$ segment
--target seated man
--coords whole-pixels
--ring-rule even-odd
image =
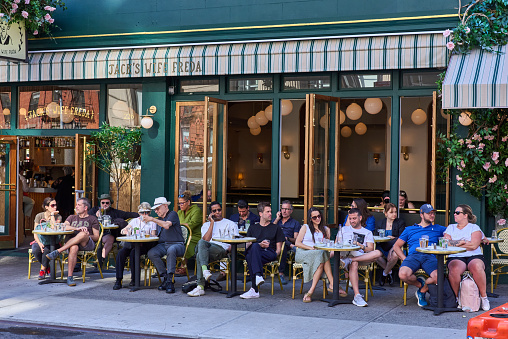
[[[255,223],[259,222],[260,218],[255,214],[250,211],[247,202],[244,200],[239,200],[237,204],[237,207],[238,213],[232,214],[229,219],[234,222],[238,223],[238,227],[244,226],[246,221],[249,220],[250,224],[252,225]]]
[[[346,256],[343,260],[345,267],[349,272],[349,279],[353,288],[354,294],[353,304],[361,307],[368,306],[359,291],[358,265],[367,265],[383,255],[379,250],[374,250],[374,239],[371,231],[361,226],[362,215],[359,209],[353,208],[348,211],[348,219],[351,225],[342,227],[342,234],[337,234],[337,238],[338,240],[351,242],[352,244],[360,246],[360,249],[356,251],[344,252]],[[356,242],[353,241],[356,237]]]
[[[393,248],[398,257],[403,260],[399,271],[399,278],[408,284],[418,287],[416,294],[418,306],[422,307],[427,305],[425,294],[428,290],[428,284],[435,284],[437,280],[437,260],[435,255],[417,252],[416,249],[419,245],[419,239],[424,235],[429,236],[429,244],[438,243],[440,237],[442,237],[446,227],[438,225],[433,225],[436,210],[429,204],[423,204],[420,209],[421,223],[407,226],[394,245]],[[414,273],[421,268],[430,276],[426,281],[422,277],[417,278]],[[403,252],[402,247],[406,242],[408,245],[408,257]]]
[[[227,253],[231,247],[229,244],[213,241],[212,238],[218,238],[221,234],[228,231],[233,235],[239,235],[237,225],[231,221],[222,217],[222,208],[220,203],[215,201],[210,204],[210,209],[211,213],[208,217],[208,222],[205,222],[201,228],[202,239],[199,240],[196,249],[196,254],[197,266],[196,273],[198,286],[191,291],[187,293],[189,296],[196,297],[206,294],[204,290],[205,281],[210,279],[211,275],[207,265],[211,262],[227,257]]]
[[[119,225],[120,230],[124,228],[127,224],[126,220],[132,218],[138,218],[140,214],[133,212],[127,212],[116,209],[112,207],[113,201],[109,194],[102,194],[99,198],[99,206],[93,207],[89,213],[98,217],[102,215],[109,215],[111,218],[111,223]],[[118,230],[108,231],[110,230],[105,230],[102,239],[103,246],[101,255],[98,256],[99,262],[102,265],[103,260],[107,257],[113,246],[114,241],[118,235]]]
[[[287,264],[287,257],[288,251],[295,251],[295,241],[297,237],[301,227],[300,223],[291,217],[293,211],[293,207],[289,199],[281,202],[281,210],[277,212],[277,216],[274,223],[280,226],[285,236],[285,244],[283,252],[279,269],[279,273],[282,284],[285,285],[288,283],[284,276],[284,274]]]
[[[130,256],[130,261],[131,281],[129,286],[134,286],[136,268],[133,247],[131,243],[125,242],[124,247],[119,250],[116,259],[116,281],[113,287],[113,290],[118,290],[122,288],[123,272],[127,257]],[[156,235],[156,231],[157,225],[153,222],[147,222],[143,219],[150,214],[151,210],[150,204],[146,202],[142,202],[138,207],[139,217],[131,219],[128,225],[119,232],[123,235],[132,235],[135,228],[139,228],[140,232],[154,236]],[[146,243],[141,243],[140,250],[141,255],[146,254],[153,246],[153,242],[144,242]]]
[[[96,217],[87,213],[91,207],[90,201],[86,198],[81,198],[77,200],[75,209],[77,213],[68,217],[64,223],[66,227],[65,230],[73,230],[74,233],[67,237],[65,244],[61,247],[46,255],[48,259],[53,260],[57,258],[59,254],[66,250],[69,250],[68,259],[68,273],[67,282],[68,286],[74,286],[76,285],[73,280],[73,269],[76,263],[78,251],[93,251],[95,247],[95,242],[99,241],[100,231],[100,226]]]
[[[143,216],[145,222],[153,221],[157,226],[156,234],[159,237],[158,244],[148,251],[148,257],[154,264],[159,274],[164,279],[162,284],[157,289],[164,290],[168,293],[175,293],[175,289],[173,279],[176,267],[176,259],[183,256],[185,252],[185,241],[182,232],[179,218],[176,212],[169,210],[168,205],[170,204],[165,197],[160,197],[155,199],[153,208],[159,217]],[[167,256],[166,263],[166,267],[161,257]]]
[[[252,286],[250,290],[239,296],[244,299],[259,298],[259,293],[258,288],[264,281],[263,276],[263,265],[269,262],[276,260],[281,250],[282,244],[285,239],[284,234],[281,228],[271,222],[271,208],[269,202],[260,202],[257,207],[260,218],[260,222],[250,226],[247,232],[247,237],[252,237],[256,238],[256,242],[252,243],[247,243],[246,255],[246,259],[251,278]]]

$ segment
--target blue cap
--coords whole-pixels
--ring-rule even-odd
[[[423,213],[429,213],[433,211],[436,211],[431,204],[425,204],[421,206],[420,210],[420,214]]]

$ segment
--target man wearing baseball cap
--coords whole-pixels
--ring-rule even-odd
[[[403,260],[399,272],[399,278],[406,283],[417,287],[416,295],[418,305],[421,307],[428,305],[424,294],[428,291],[428,284],[435,284],[437,281],[437,260],[435,255],[417,252],[416,249],[419,245],[419,241],[422,236],[428,236],[428,244],[438,243],[440,237],[442,237],[446,227],[434,224],[436,210],[429,204],[423,204],[420,209],[421,220],[419,224],[415,224],[411,226],[407,226],[396,242],[393,247],[396,254]],[[426,281],[421,277],[416,277],[414,273],[421,268],[430,276]],[[408,245],[408,253],[407,258],[404,254],[402,247],[406,242]]]
[[[152,209],[157,213],[158,218],[147,216],[143,216],[143,221],[148,222],[152,221],[156,223],[157,227],[156,233],[159,238],[158,244],[148,251],[148,257],[154,264],[158,272],[164,279],[163,283],[157,289],[164,290],[168,293],[175,293],[175,289],[173,279],[176,267],[176,259],[183,256],[185,252],[184,238],[182,232],[178,215],[175,211],[169,211],[169,203],[165,197],[159,197],[155,199]],[[167,256],[166,266],[162,259],[163,256]]]

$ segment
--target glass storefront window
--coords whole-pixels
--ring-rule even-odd
[[[73,85],[69,86],[52,86],[20,87],[19,102],[19,110],[18,129],[98,129],[99,125],[99,98],[100,92],[99,85]]]
[[[200,93],[204,92],[215,93],[219,92],[219,79],[212,79],[208,80],[180,80],[179,93],[190,93],[188,94],[196,93]]]
[[[392,84],[391,83],[391,73],[373,74],[344,73],[340,75],[340,89],[352,89],[375,88],[390,88]]]
[[[307,76],[303,77],[299,76],[288,76],[283,78],[283,91],[300,90],[310,90],[312,91],[330,89],[330,76]]]
[[[10,129],[11,113],[11,97],[10,88],[6,87],[0,87],[0,129]]]
[[[229,92],[240,92],[263,91],[273,91],[273,81],[271,77],[266,77],[264,78],[252,78],[230,79],[229,82]]]
[[[108,106],[106,121],[112,126],[123,127],[131,127],[140,126],[140,114],[142,107],[142,84],[121,84],[119,85],[109,85],[107,90],[108,94],[107,98]]]
[[[440,72],[438,71],[433,71],[431,72],[404,72],[402,78],[402,87],[406,88],[415,87],[437,87],[436,82],[438,81]]]

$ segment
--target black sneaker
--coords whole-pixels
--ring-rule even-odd
[[[166,293],[173,294],[171,293],[175,293],[175,289],[174,284],[172,281],[168,281],[166,287]]]
[[[378,280],[379,287],[380,286],[384,286],[385,284],[385,279],[386,277],[381,274]]]
[[[395,285],[394,284],[394,279],[392,273],[389,273],[386,278],[387,278],[388,284],[391,286]]]
[[[158,290],[163,291],[161,290],[166,290],[167,288],[168,280],[166,276],[164,276],[164,279],[161,285],[159,287],[158,285]]]
[[[122,281],[120,280],[116,280],[116,281],[113,287],[113,290],[118,290],[122,288]]]

